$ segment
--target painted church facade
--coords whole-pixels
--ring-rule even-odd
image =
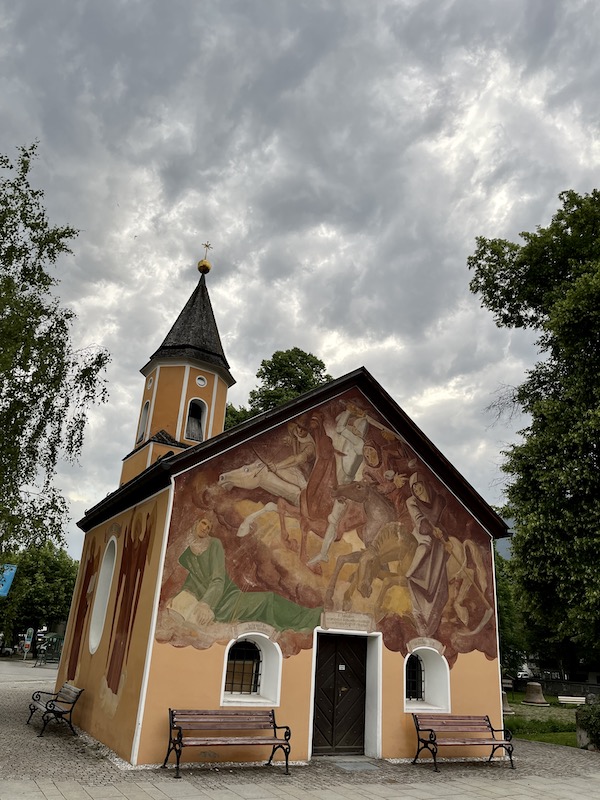
[[[168,708],[274,708],[278,722],[292,728],[292,760],[305,761],[318,754],[360,754],[384,758],[413,758],[416,747],[412,710],[489,714],[495,727],[503,727],[493,564],[493,540],[506,534],[505,525],[366,370],[362,368],[222,433],[227,389],[233,382],[220,342],[203,274],[196,290],[166,339],[142,371],[145,383],[134,449],[124,461],[121,487],[89,511],[80,523],[86,535],[57,684],[68,680],[84,690],[74,722],[132,764],[161,764],[166,752]],[[201,762],[257,760],[256,748],[218,748],[216,752],[186,748],[183,759]]]

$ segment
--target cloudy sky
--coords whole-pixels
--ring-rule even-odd
[[[18,145],[40,140],[34,181],[44,189],[51,222],[80,228],[73,255],[59,264],[60,295],[79,315],[73,334],[77,345],[101,344],[111,352],[109,405],[93,411],[80,466],[59,471],[76,519],[118,485],[122,457],[132,449],[143,383],[139,370],[162,340],[199,279],[195,267],[207,238],[213,245],[209,290],[231,370],[238,382],[229,395],[234,404],[245,403],[261,360],[296,345],[321,357],[335,378],[364,364],[489,503],[502,500],[501,449],[514,440],[522,419],[498,424],[486,409],[501,384],[518,384],[537,357],[532,336],[499,329],[469,290],[466,262],[477,235],[517,239],[519,232],[549,222],[564,188],[587,192],[600,186],[600,47],[600,4],[595,0],[508,0],[169,0],[0,0],[0,151],[14,157]],[[83,535],[73,524],[69,536],[69,553],[80,556]]]

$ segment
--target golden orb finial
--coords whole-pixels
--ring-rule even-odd
[[[212,265],[207,259],[208,250],[212,249],[211,244],[207,241],[202,245],[205,249],[205,255],[203,259],[198,262],[197,267],[200,273],[207,274],[211,269]]]

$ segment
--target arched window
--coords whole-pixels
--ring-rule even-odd
[[[145,435],[149,412],[149,408],[150,404],[148,400],[144,405],[141,413],[137,436],[136,440],[136,444],[142,441]]]
[[[116,560],[116,540],[113,536],[108,543],[103,558],[101,567],[99,572],[97,586],[92,610],[89,634],[89,649],[92,654],[96,651],[100,643],[101,637],[103,632]]]
[[[450,682],[448,662],[434,647],[419,647],[409,654],[405,662],[405,707],[407,711],[428,709],[450,713]]]
[[[245,634],[239,640],[232,641],[225,655],[221,705],[260,705],[279,706],[282,663],[281,649],[264,634],[251,632]]]
[[[203,429],[206,412],[206,406],[204,402],[197,399],[192,399],[189,405],[185,433],[185,438],[190,440],[202,442],[204,438]]]
[[[260,685],[262,659],[260,650],[254,642],[243,640],[235,643],[229,650],[225,682],[225,693],[258,694]]]
[[[409,700],[424,700],[424,680],[425,676],[422,662],[419,656],[413,653],[409,655],[406,666],[406,698]]]

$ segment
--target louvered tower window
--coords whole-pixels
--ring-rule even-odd
[[[185,432],[185,438],[189,440],[199,441],[203,441],[203,429],[206,405],[200,400],[194,399],[189,403],[188,415]]]

